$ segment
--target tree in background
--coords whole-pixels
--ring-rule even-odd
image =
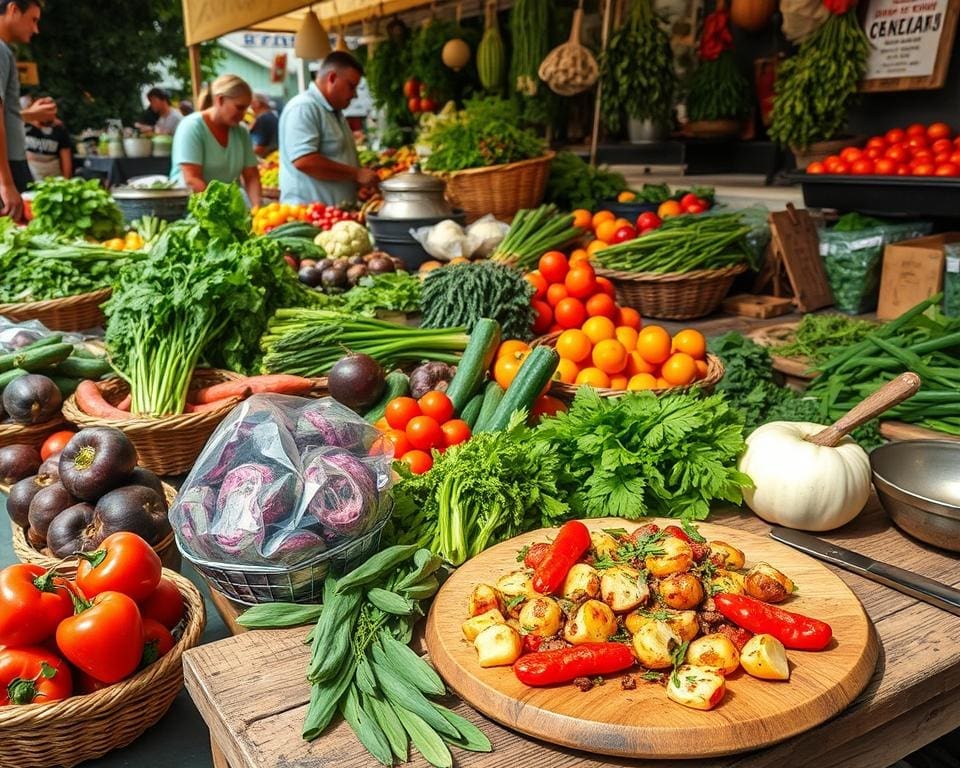
[[[159,81],[164,71],[163,60],[174,61],[173,72],[184,77],[189,91],[189,66],[185,43],[181,0],[98,0],[95,4],[73,0],[46,0],[40,26],[41,32],[30,45],[29,57],[38,63],[40,82],[38,90],[57,99],[61,117],[71,129],[102,126],[107,118],[121,118],[128,124],[142,112],[141,89]],[[219,50],[213,43],[205,46],[204,78],[210,78]]]

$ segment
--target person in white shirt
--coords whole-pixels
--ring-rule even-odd
[[[148,90],[147,97],[150,110],[157,115],[157,119],[153,126],[136,124],[143,134],[151,133],[166,135],[174,135],[183,115],[172,107],[170,94],[162,88],[155,87]]]

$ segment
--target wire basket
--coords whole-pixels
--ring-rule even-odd
[[[18,444],[25,444],[39,448],[50,434],[64,427],[66,420],[59,412],[54,418],[41,424],[31,425],[12,423],[0,424],[0,447]]]
[[[62,298],[28,302],[0,304],[0,315],[17,322],[37,320],[51,330],[66,331],[82,331],[105,326],[105,317],[100,307],[111,296],[111,288]]]
[[[698,270],[681,273],[642,273],[617,271],[595,266],[596,274],[610,279],[614,284],[623,304],[636,309],[645,317],[680,320],[699,318],[712,313],[727,295],[736,277],[747,270],[747,264],[736,264],[719,269]]]
[[[207,581],[211,587],[235,602],[246,605],[273,602],[322,603],[323,582],[330,567],[342,574],[361,564],[378,550],[383,530],[392,513],[393,499],[388,497],[382,506],[381,515],[373,528],[361,537],[324,552],[305,562],[292,567],[216,563],[199,559],[186,550],[177,538],[177,544],[182,554]]]
[[[0,766],[23,768],[73,767],[79,763],[98,758],[115,749],[128,745],[163,717],[183,686],[182,653],[198,644],[205,625],[205,613],[202,595],[192,583],[176,573],[165,569],[163,575],[175,584],[183,596],[187,612],[183,631],[172,650],[135,676],[91,694],[74,696],[61,701],[0,708]]]

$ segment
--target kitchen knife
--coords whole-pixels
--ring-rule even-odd
[[[917,599],[926,602],[956,615],[960,615],[960,590],[940,582],[840,547],[801,531],[773,526],[770,534],[772,538],[815,557],[874,581],[885,585]]]

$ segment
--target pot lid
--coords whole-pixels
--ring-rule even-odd
[[[442,194],[446,186],[442,179],[421,172],[419,165],[414,162],[406,172],[400,173],[384,181],[380,185],[385,192],[421,192],[437,194]]]

